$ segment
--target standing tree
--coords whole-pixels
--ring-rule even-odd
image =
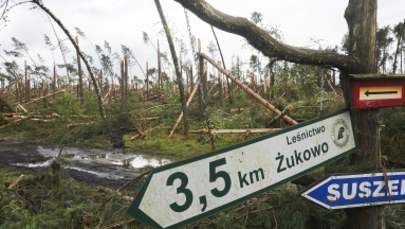
[[[392,71],[395,75],[396,72],[398,63],[397,64],[398,55],[404,51],[400,51],[404,49],[405,37],[405,18],[404,21],[399,23],[394,27],[393,32],[397,40],[397,43],[395,53],[393,59],[394,57],[394,61]],[[402,69],[402,62],[401,60],[400,63],[400,69]],[[402,56],[401,59],[402,60]]]
[[[378,29],[376,35],[377,50],[378,54],[377,58],[379,63],[378,64],[384,74],[385,73],[387,72],[386,66],[387,68],[387,63],[390,57],[388,50],[389,47],[393,41],[393,39],[391,36],[391,29],[389,26],[385,26],[385,27]]]
[[[348,42],[349,44],[348,55],[340,54],[326,50],[316,50],[305,48],[294,47],[280,42],[267,32],[248,20],[243,18],[230,16],[214,8],[203,0],[174,0],[206,22],[222,30],[242,36],[255,48],[259,50],[265,55],[270,58],[276,58],[301,64],[305,64],[321,66],[332,66],[338,68],[341,72],[341,77],[346,104],[350,107],[351,95],[348,74],[369,73],[367,74],[377,73],[376,48],[376,36],[377,0],[350,0],[346,9],[345,16],[349,29]],[[358,145],[357,150],[351,157],[351,163],[356,164],[357,163],[367,164],[369,170],[381,170],[380,127],[379,109],[372,109],[367,110],[353,111],[353,115],[355,130]],[[384,211],[384,207],[378,205],[377,207],[357,208],[348,210],[349,227],[358,229],[379,228],[385,228]]]
[[[170,30],[167,23],[159,0],[155,0],[155,3],[160,17],[163,25],[168,42],[172,58],[174,64],[177,82],[178,84],[181,103],[181,105],[183,113],[184,135],[187,136],[188,132],[188,119],[186,101],[184,93],[184,86],[182,80],[181,72],[178,59],[173,41]]]

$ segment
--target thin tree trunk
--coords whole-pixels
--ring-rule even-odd
[[[149,73],[148,62],[146,62],[146,83],[145,81],[146,85],[146,101],[150,100],[149,99]]]
[[[124,112],[125,102],[125,81],[124,77],[125,73],[124,66],[124,61],[122,60],[120,64],[120,70],[121,74],[120,85],[121,103],[121,112]]]
[[[219,52],[221,57],[223,68],[226,70],[225,60],[224,59],[221,47],[219,43],[219,41],[216,34],[214,27],[211,24],[211,29],[215,39],[218,49]],[[232,104],[233,103],[231,91],[233,90],[228,90],[228,95],[230,104]],[[228,78],[226,78],[228,88],[231,89],[231,86]]]
[[[66,76],[69,80],[70,75],[69,74],[69,70],[68,65],[66,59],[65,51],[63,49],[62,42],[57,33],[53,24],[52,25],[51,17],[48,17],[49,20],[53,31],[55,36],[58,41],[58,47],[61,53],[62,57],[62,58],[64,62],[66,72]]]
[[[162,95],[162,92],[161,92],[163,88],[162,71],[161,66],[161,60],[160,47],[159,40],[157,40],[157,64],[158,80],[159,97],[159,99]]]
[[[55,93],[57,89],[56,83],[57,79],[56,65],[54,62],[53,69],[53,78],[52,89],[52,93]],[[55,96],[52,98],[55,99]]]
[[[223,76],[221,72],[219,70],[217,74],[218,80],[218,86],[219,92],[220,106],[222,107],[224,106],[223,93],[224,95],[223,90]],[[220,63],[217,64],[220,65]]]
[[[31,98],[31,86],[29,73],[27,63],[27,61],[25,61],[24,64],[24,75],[25,79],[24,88],[25,88],[24,92],[25,102],[29,102]]]
[[[377,73],[376,52],[376,31],[377,25],[376,20],[377,4],[377,0],[350,0],[347,8],[345,14],[349,29],[349,55],[357,58],[361,62],[355,71],[350,73]],[[357,151],[350,157],[352,166],[361,164],[369,165],[367,169],[376,172],[382,169],[381,158],[380,135],[380,122],[379,109],[368,109],[366,110],[357,110],[353,111],[354,124],[357,137]],[[352,208],[346,210],[348,221],[348,228],[358,229],[385,228],[384,213],[384,206],[374,206],[376,207]],[[343,75],[343,86],[346,102],[349,106],[352,97],[351,86],[347,76]]]
[[[274,91],[275,79],[275,75],[273,69],[274,64],[276,63],[277,59],[270,59],[270,61],[268,65],[269,71],[269,95],[270,99],[274,99]]]
[[[100,94],[102,95],[103,93],[103,73],[104,72],[100,71],[98,79],[98,82],[100,90]]]
[[[127,106],[129,94],[129,87],[128,83],[129,73],[129,67],[128,69],[129,62],[128,57],[126,54],[124,57],[124,94],[125,102],[125,106]]]
[[[84,56],[81,52],[74,39],[71,35],[67,29],[62,23],[48,8],[43,5],[42,1],[38,0],[32,0],[33,4],[34,3],[47,13],[59,26],[63,31],[71,42],[75,49],[78,54],[85,64],[88,71],[92,80],[92,82],[94,86],[95,93],[96,93],[99,110],[100,116],[102,119],[106,119],[106,114],[101,95],[98,88],[97,81],[94,75],[90,65],[86,58]]]
[[[172,57],[174,64],[176,75],[177,82],[178,84],[180,97],[182,109],[184,117],[183,119],[184,129],[184,135],[187,136],[189,127],[188,122],[188,116],[186,104],[186,101],[184,93],[184,87],[181,74],[177,56],[175,49],[175,48],[171,35],[170,30],[167,23],[159,0],[155,0],[155,3],[161,20],[164,28],[167,39]]]
[[[398,37],[396,50],[394,56],[393,70],[392,73],[395,74],[397,69],[397,58],[400,51],[400,47],[403,43],[405,31],[405,18],[402,24],[401,23],[398,25],[402,25],[399,32],[399,36]]]
[[[206,104],[205,100],[207,95],[206,92],[206,71],[205,73],[206,68],[203,57],[200,54],[199,61],[199,77],[201,84],[199,88],[199,115],[202,120],[204,117],[205,112],[206,108]],[[200,41],[199,43],[199,55],[200,53]]]
[[[81,61],[80,59],[79,52],[76,52],[77,59],[78,75],[79,79],[78,86],[78,95],[80,102],[80,103],[82,106],[84,101],[83,90],[83,73],[81,65]],[[79,48],[79,41],[77,35],[76,38],[76,44]]]

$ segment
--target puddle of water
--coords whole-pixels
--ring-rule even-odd
[[[167,159],[163,159],[147,158],[141,155],[140,156],[136,156],[136,157],[129,160],[128,161],[127,163],[133,168],[143,168],[149,166],[153,167],[157,167],[170,163],[171,161]]]
[[[123,179],[126,177],[122,176],[113,174],[110,173],[97,171],[85,169],[75,166],[64,166],[65,169],[70,169],[75,170],[77,171],[86,173],[97,176],[98,177],[111,179],[120,180],[118,179]]]
[[[64,160],[71,162],[63,166],[64,169],[74,170],[83,173],[85,173],[102,178],[117,180],[134,177],[140,174],[145,168],[152,167],[158,167],[172,162],[171,160],[163,158],[158,158],[140,154],[125,153],[121,150],[112,151],[96,149],[85,149],[65,147],[60,153],[60,148],[48,148],[41,146],[37,146],[36,151],[45,158],[41,161],[30,163],[18,163],[12,164],[15,166],[29,168],[37,168],[48,167],[55,159],[59,154]]]
[[[33,168],[31,169],[49,167],[59,154],[67,163],[61,166],[66,170],[79,172],[78,176],[84,175],[82,173],[90,174],[92,178],[104,178],[112,180],[124,180],[131,179],[143,173],[151,168],[157,167],[173,162],[169,159],[165,158],[152,157],[147,155],[134,153],[128,153],[122,150],[117,149],[113,150],[89,149],[84,149],[71,147],[57,148],[30,145],[28,146],[24,143],[20,143],[11,146],[10,149],[16,152],[21,151],[21,159],[13,160],[10,164],[18,167]]]
[[[57,157],[61,153],[62,158],[72,161],[79,161],[85,163],[93,163],[110,165],[119,166],[126,168],[140,169],[148,167],[158,167],[172,162],[171,160],[163,158],[155,158],[140,154],[134,154],[122,153],[122,151],[109,151],[98,149],[82,149],[78,148],[70,147],[63,148],[61,152],[60,152],[60,148],[47,148],[40,146],[37,147],[37,152],[46,158],[53,158]],[[27,164],[19,164],[16,166],[22,166],[32,168],[49,166],[53,159],[44,162],[40,162]]]
[[[13,166],[29,168],[40,168],[50,166],[50,165],[54,159],[54,158],[41,162],[31,163],[14,163],[12,164]]]

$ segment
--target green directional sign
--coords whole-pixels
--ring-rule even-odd
[[[269,135],[261,137],[186,160],[173,163],[155,169],[149,177],[128,209],[130,215],[157,228],[173,228],[189,223],[230,207],[300,176],[313,169],[327,162],[340,157],[355,149],[355,144],[351,120],[349,111],[344,110],[334,114],[290,127]]]

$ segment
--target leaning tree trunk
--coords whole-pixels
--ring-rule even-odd
[[[183,85],[181,73],[180,68],[178,63],[178,59],[176,53],[175,48],[172,37],[171,36],[170,30],[167,23],[159,0],[155,0],[155,3],[160,17],[163,25],[168,42],[170,50],[174,64],[176,75],[177,82],[178,84],[180,97],[183,114],[184,134],[186,137],[188,133],[188,119],[186,101],[184,93],[184,85]]]
[[[83,73],[81,65],[81,60],[79,54],[79,52],[76,52],[77,58],[77,66],[79,79],[78,90],[78,96],[80,101],[80,105],[83,106],[84,102],[84,98],[83,81]],[[77,36],[76,39],[76,44],[79,48],[79,41]]]
[[[106,114],[103,103],[102,99],[97,83],[97,81],[94,75],[90,65],[86,58],[84,56],[79,47],[76,43],[74,39],[71,35],[67,29],[57,17],[39,0],[32,0],[32,2],[40,8],[56,22],[63,31],[70,41],[74,47],[76,51],[79,56],[83,61],[90,75],[94,88],[95,93],[96,93],[99,110],[100,115],[102,119],[106,119]]]
[[[347,8],[345,14],[349,29],[349,55],[358,59],[359,63],[358,67],[355,71],[349,73],[377,73],[376,50],[376,31],[377,25],[376,21],[377,15],[377,0],[350,0]],[[351,157],[351,163],[354,167],[359,164],[366,164],[368,170],[375,172],[382,169],[381,159],[379,109],[368,109],[366,110],[354,110],[353,113],[354,124],[357,137],[357,150]],[[384,206],[375,206],[377,207],[355,208],[346,210],[349,226],[349,228],[358,229],[385,228],[384,211]],[[346,103],[350,105],[350,98],[352,98],[352,94],[350,90],[350,84],[346,75],[344,88],[345,92]]]

